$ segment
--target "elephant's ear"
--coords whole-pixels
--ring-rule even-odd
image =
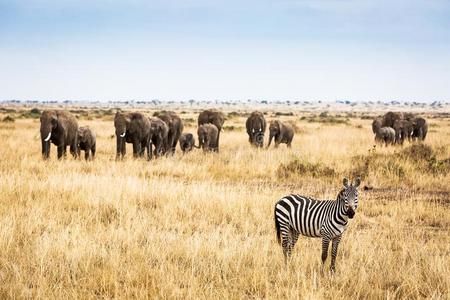
[[[57,116],[52,116],[51,119],[51,123],[53,127],[56,127],[58,124],[58,120]]]
[[[66,124],[59,119],[57,121],[57,127],[59,128],[59,132],[60,131],[66,132],[67,128]]]
[[[275,121],[277,126],[277,127],[280,132],[281,129],[281,121],[277,120]]]
[[[127,127],[130,126],[131,122],[131,120],[130,116],[124,116],[125,123]]]

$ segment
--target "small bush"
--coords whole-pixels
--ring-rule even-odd
[[[288,178],[297,175],[317,177],[323,177],[321,176],[330,177],[336,175],[335,170],[327,166],[323,166],[322,164],[318,163],[312,163],[296,159],[286,164],[280,164],[276,171],[278,176],[281,177]]]
[[[223,130],[228,131],[233,131],[238,130],[243,128],[242,126],[226,125],[227,126],[223,126]]]
[[[33,108],[30,110],[30,114],[40,115],[41,113],[41,111],[37,108]]]
[[[292,116],[295,114],[292,112],[275,112],[275,116]]]
[[[29,118],[36,119],[40,118],[41,112],[38,108],[34,108],[28,111],[25,111],[21,113],[21,117],[25,118]]]
[[[328,113],[329,112],[325,111],[319,114],[320,119],[321,118],[327,118],[328,117]]]
[[[12,117],[8,115],[4,117],[2,121],[3,122],[7,123],[11,123],[15,122],[15,119]]]
[[[241,116],[241,114],[239,112],[233,111],[227,114],[228,118],[232,118]]]
[[[425,144],[421,143],[422,144],[413,144],[410,146],[404,149],[401,153],[402,156],[408,158],[415,160],[424,160],[428,161],[429,160],[434,156],[434,152],[432,148],[429,146]]]

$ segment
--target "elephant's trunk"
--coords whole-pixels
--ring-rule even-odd
[[[120,159],[124,157],[125,153],[125,140],[124,135],[117,135],[116,143],[117,141],[116,150],[116,159]]]
[[[42,150],[42,154],[44,159],[48,159],[50,154],[50,148],[51,130],[49,130],[48,134],[46,134],[46,130],[42,130],[41,128],[41,134]]]
[[[261,130],[255,134],[254,137],[254,143],[256,147],[263,147],[264,141],[264,134]]]
[[[50,152],[50,141],[45,141],[45,139],[40,140],[42,141],[42,151],[43,159],[45,160],[49,158]]]
[[[198,149],[202,148],[204,144],[204,141],[200,139],[199,140],[199,145],[198,146],[194,144],[193,146]]]
[[[267,147],[268,149],[270,145],[274,136],[273,132],[272,134],[271,132],[269,135],[269,141]]]

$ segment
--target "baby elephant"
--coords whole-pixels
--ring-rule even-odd
[[[292,126],[288,124],[285,124],[278,120],[275,120],[270,122],[269,131],[270,133],[269,138],[269,142],[267,148],[269,147],[273,138],[275,138],[275,148],[277,148],[278,147],[280,143],[286,143],[287,147],[291,147],[292,139],[293,141],[294,131]]]
[[[94,131],[88,127],[79,127],[78,130],[78,136],[77,140],[78,144],[78,155],[80,158],[80,150],[86,151],[85,152],[85,159],[87,160],[91,160],[95,157],[96,147],[96,136]]]
[[[195,144],[195,138],[193,134],[189,133],[183,133],[180,137],[179,139],[180,147],[183,153],[185,153],[190,152],[193,148]]]
[[[194,146],[197,148],[202,148],[204,152],[212,151],[217,152],[218,152],[218,129],[215,125],[207,123],[208,124],[203,124],[198,127],[198,132],[199,146]]]
[[[375,137],[375,141],[382,143],[384,142],[386,146],[395,144],[395,135],[396,137],[395,131],[393,128],[389,127],[383,127],[377,130]]]

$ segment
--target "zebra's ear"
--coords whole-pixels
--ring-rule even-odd
[[[361,181],[360,177],[358,177],[355,182],[354,186],[356,187],[360,187],[359,186],[361,182]]]
[[[348,180],[349,179],[345,178],[344,177],[343,182],[344,187],[346,187],[347,189],[348,185]]]

